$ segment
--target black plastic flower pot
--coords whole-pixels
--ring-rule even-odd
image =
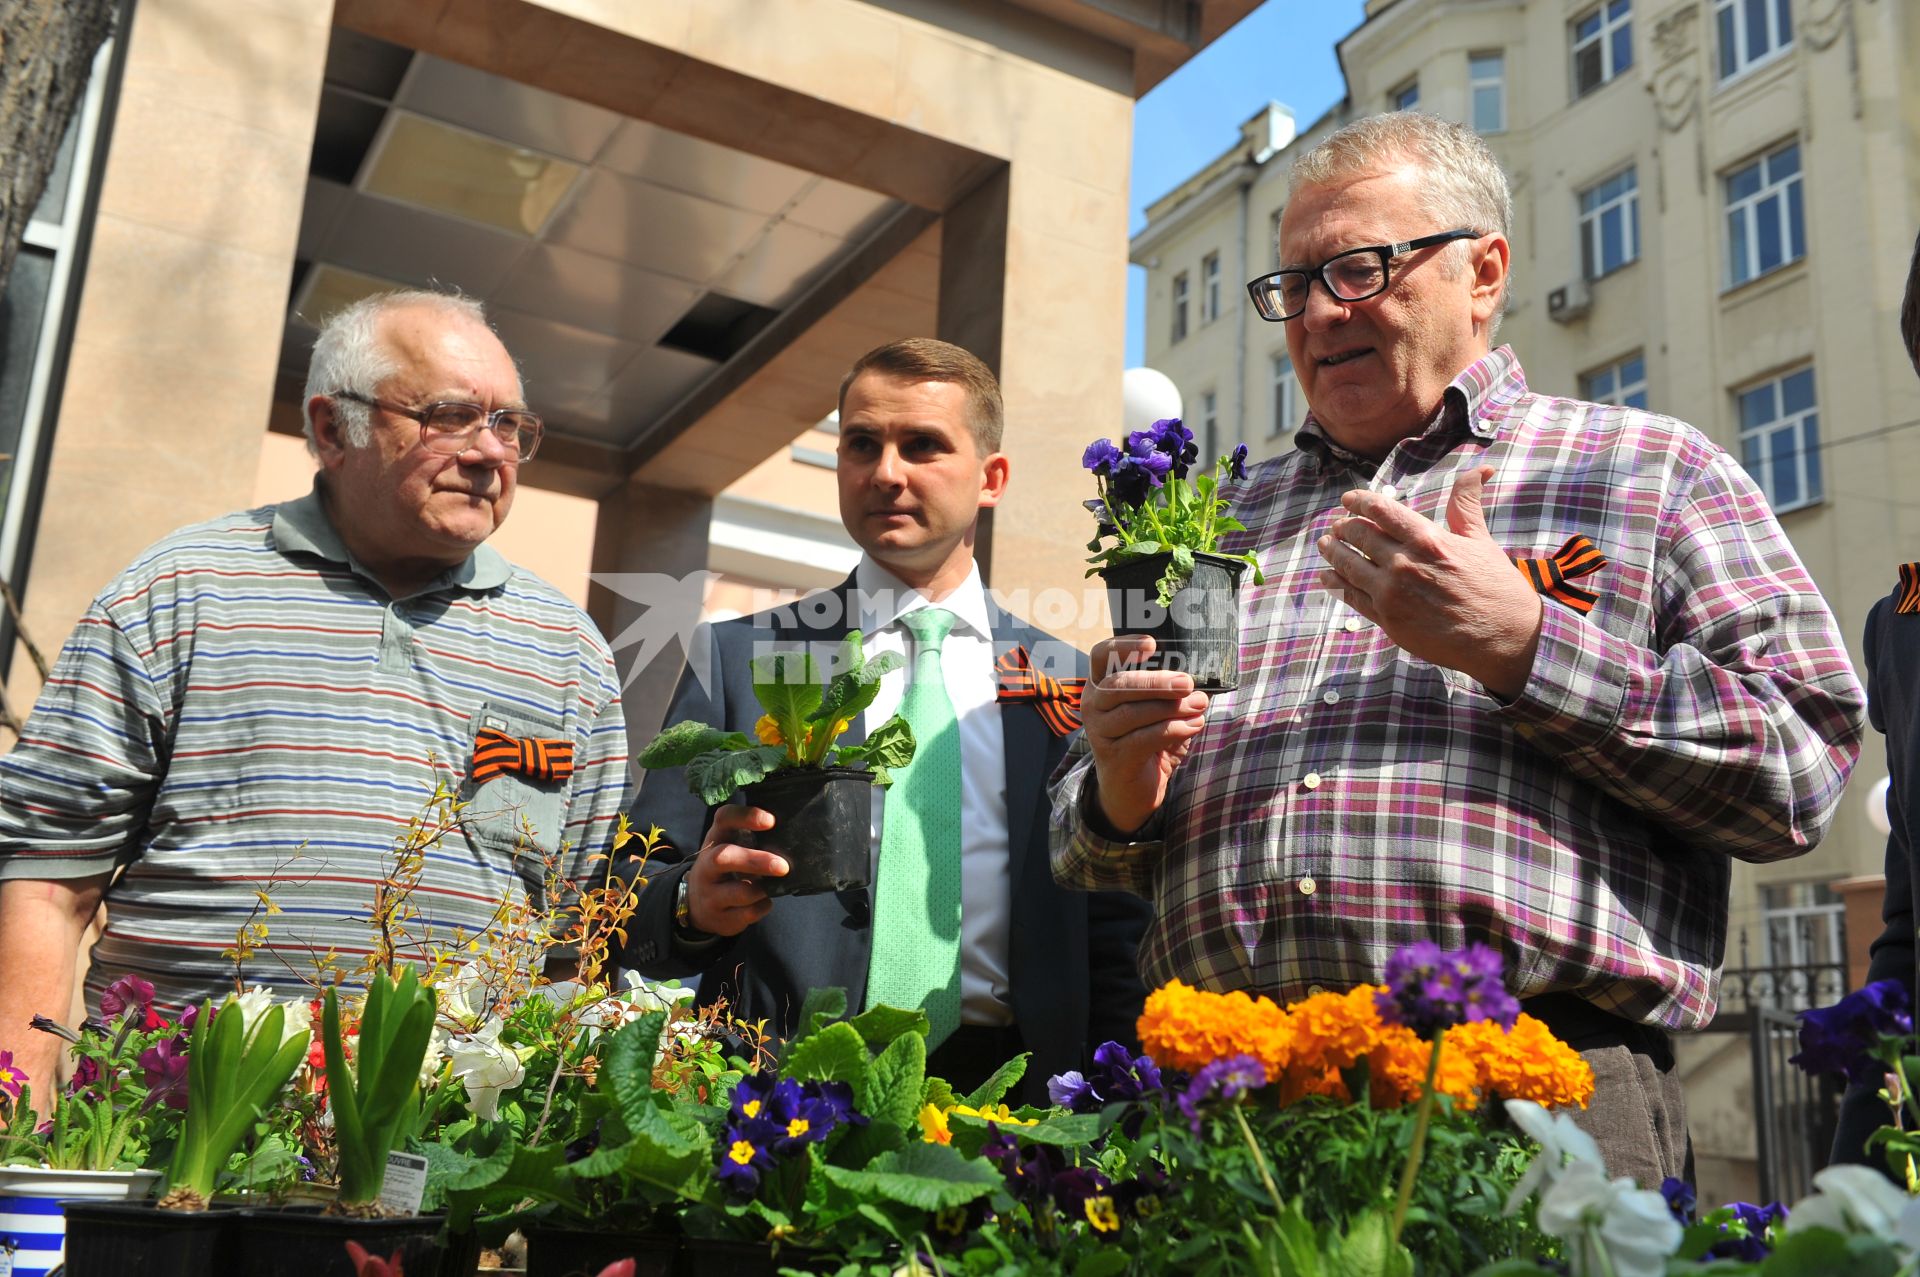
[[[766,879],[761,883],[770,896],[817,894],[867,886],[870,880],[872,799],[872,776],[866,769],[809,767],[784,770],[741,790],[745,804],[767,810],[776,821],[773,829],[741,835],[743,845],[749,837],[753,846],[778,853],[789,862],[788,875]]]
[[[527,1230],[527,1277],[596,1277],[607,1265],[631,1257],[635,1262],[635,1277],[672,1277],[679,1236],[657,1231],[633,1232],[598,1231],[541,1225]]]
[[[186,1211],[164,1209],[149,1203],[74,1200],[66,1203],[65,1271],[68,1277],[205,1277],[208,1273],[234,1271],[223,1262],[225,1240],[241,1212],[229,1209]]]
[[[784,1246],[777,1250],[766,1242],[749,1242],[727,1239],[682,1237],[673,1271],[673,1277],[776,1277],[782,1268],[817,1271],[823,1254],[817,1250]]]
[[[274,1209],[249,1209],[238,1213],[223,1246],[224,1273],[261,1274],[291,1271],[290,1257],[297,1257],[298,1271],[305,1277],[355,1277],[355,1268],[346,1244],[355,1241],[371,1255],[388,1260],[398,1255],[406,1273],[433,1274],[446,1271],[438,1238],[445,1218],[440,1214],[367,1219],[325,1214],[317,1207],[290,1207]]]
[[[1155,653],[1141,662],[1140,668],[1175,670],[1190,674],[1201,691],[1212,692],[1232,691],[1239,687],[1238,593],[1240,580],[1249,565],[1245,561],[1211,554],[1196,554],[1193,573],[1175,594],[1169,606],[1158,603],[1158,585],[1172,558],[1167,553],[1100,568],[1100,575],[1107,584],[1110,613],[1116,635],[1150,635],[1155,641]]]

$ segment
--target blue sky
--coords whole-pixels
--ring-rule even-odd
[[[1273,99],[1289,107],[1303,126],[1318,118],[1345,93],[1334,49],[1336,42],[1360,24],[1364,0],[1269,0],[1146,95],[1137,105],[1134,124],[1130,233],[1145,226],[1144,209],[1237,141],[1239,125]],[[1139,365],[1144,353],[1144,269],[1129,267],[1126,366]]]

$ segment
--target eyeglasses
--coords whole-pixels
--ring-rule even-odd
[[[416,409],[352,391],[336,390],[331,396],[387,411],[420,422],[422,445],[431,453],[455,456],[472,446],[482,426],[491,430],[497,439],[519,461],[531,460],[543,435],[542,419],[527,409],[499,408],[490,411],[478,404],[455,401],[434,402]]]
[[[1342,302],[1358,302],[1380,294],[1391,285],[1390,261],[1410,252],[1463,239],[1479,239],[1487,233],[1460,228],[1395,244],[1360,247],[1341,252],[1312,270],[1283,270],[1256,279],[1245,285],[1261,319],[1279,323],[1297,317],[1306,309],[1312,283],[1318,280],[1333,298]]]

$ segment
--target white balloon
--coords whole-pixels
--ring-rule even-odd
[[[1145,429],[1158,419],[1182,417],[1182,396],[1170,378],[1158,370],[1143,366],[1126,369],[1123,373],[1123,433]]]
[[[1867,816],[1873,827],[1882,835],[1891,834],[1891,824],[1887,804],[1891,778],[1883,777],[1873,785],[1867,794],[1865,800]]]

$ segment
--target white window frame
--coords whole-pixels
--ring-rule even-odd
[[[1600,279],[1638,261],[1640,248],[1639,232],[1637,166],[1629,164],[1576,191],[1577,229],[1581,251],[1582,277],[1589,280]],[[1606,266],[1602,259],[1603,220],[1607,212],[1621,209],[1623,216],[1624,257],[1612,266]],[[1623,177],[1631,178],[1631,188],[1590,208],[1586,207],[1587,199],[1608,183]]]
[[[1177,344],[1185,339],[1189,332],[1187,309],[1189,300],[1190,287],[1188,272],[1182,271],[1174,275],[1172,281],[1172,304],[1171,343]]]
[[[1420,101],[1420,91],[1418,75],[1402,82],[1388,93],[1389,110],[1393,111],[1418,109]]]
[[[1729,84],[1756,69],[1776,60],[1793,48],[1795,36],[1792,25],[1791,0],[1762,0],[1768,29],[1769,47],[1756,58],[1747,55],[1748,33],[1746,0],[1714,0],[1715,64],[1718,85]],[[1728,68],[1726,54],[1731,49],[1734,63]]]
[[[1299,429],[1304,417],[1302,396],[1289,354],[1282,352],[1271,357],[1269,368],[1270,408],[1271,414],[1269,438],[1282,438]]]
[[[1201,269],[1202,278],[1200,296],[1200,320],[1202,324],[1210,323],[1219,318],[1221,307],[1221,277],[1219,252],[1213,252],[1203,258]]]
[[[1279,242],[1281,226],[1284,213],[1284,206],[1273,210],[1269,218],[1270,231],[1269,240],[1269,245],[1272,255],[1272,269],[1278,271],[1281,264]]]
[[[1634,351],[1599,367],[1591,369],[1580,376],[1581,397],[1590,402],[1645,410],[1647,406],[1646,358],[1643,351]],[[1627,365],[1637,361],[1641,366],[1638,380],[1630,381],[1626,379]],[[1603,393],[1595,393],[1594,384],[1603,375],[1610,380],[1610,389]],[[1627,403],[1628,398],[1637,391],[1642,402],[1632,405]]]
[[[1469,110],[1473,129],[1480,134],[1498,134],[1506,131],[1507,119],[1506,85],[1504,51],[1495,49],[1468,53],[1469,83]],[[1497,104],[1494,122],[1486,125],[1480,118],[1479,111],[1480,91],[1490,88],[1495,92]],[[1476,73],[1475,61],[1490,61],[1496,69],[1491,77]]]
[[[1599,4],[1576,15],[1569,24],[1570,48],[1570,80],[1574,100],[1578,100],[1604,87],[1632,67],[1631,45],[1627,66],[1616,66],[1613,52],[1614,34],[1622,28],[1629,30],[1629,41],[1633,15],[1631,5],[1616,19],[1611,14],[1613,0],[1602,0]],[[1582,49],[1598,42],[1602,72],[1599,80],[1584,89],[1580,86],[1578,74],[1579,60]],[[1577,37],[1578,25],[1597,14],[1601,20],[1597,32],[1585,38]]]
[[[1207,389],[1200,395],[1201,417],[1201,428],[1199,440],[1201,448],[1200,464],[1203,468],[1211,463],[1211,458],[1216,455],[1218,427],[1218,397],[1215,389]]]
[[[1738,454],[1742,465],[1762,491],[1776,515],[1817,505],[1824,501],[1824,472],[1817,459],[1820,448],[1818,382],[1812,363],[1791,368],[1769,378],[1737,388],[1734,393],[1735,421],[1738,432]],[[1799,496],[1790,504],[1779,503],[1771,444],[1775,435],[1790,431],[1799,435],[1795,456],[1795,474]],[[1804,372],[1814,376],[1811,406],[1789,415],[1784,409],[1785,382],[1790,378]],[[1742,403],[1749,395],[1770,391],[1775,416],[1755,426],[1748,427],[1743,420]],[[1756,466],[1748,464],[1749,441],[1758,437]],[[1809,455],[1815,458],[1811,478],[1809,474]]]
[[[1723,174],[1721,187],[1725,209],[1723,224],[1727,237],[1725,264],[1725,289],[1737,288],[1796,263],[1805,257],[1805,206],[1803,182],[1806,158],[1797,137]],[[1759,207],[1770,199],[1780,200],[1779,227],[1783,239],[1781,259],[1776,266],[1760,268]],[[1753,194],[1736,200],[1730,195],[1734,179],[1754,168],[1762,168],[1762,186]],[[1767,181],[1765,168],[1791,150],[1796,152],[1796,170],[1784,179]],[[1746,261],[1735,263],[1734,220],[1745,224]],[[1798,204],[1802,229],[1801,251],[1795,255],[1792,242],[1793,210]]]

